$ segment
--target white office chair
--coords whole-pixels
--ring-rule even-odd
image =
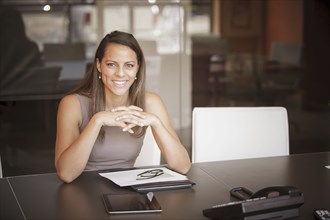
[[[193,163],[201,162],[229,160],[289,155],[289,137],[287,111],[282,107],[199,107],[193,109],[192,159]]]
[[[135,162],[134,167],[150,166],[155,165],[160,165],[161,155],[160,151],[156,142],[154,138],[150,127],[148,127],[144,138],[144,142],[142,148],[138,157]]]

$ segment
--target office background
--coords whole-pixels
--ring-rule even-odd
[[[230,0],[138,0],[70,0],[45,1],[31,0],[1,0],[1,14],[0,101],[0,152],[4,176],[53,172],[57,104],[61,97],[78,83],[86,71],[99,41],[105,34],[114,30],[120,30],[133,33],[141,43],[145,53],[147,64],[147,89],[160,94],[166,103],[175,128],[184,145],[191,151],[191,115],[193,107],[210,106],[284,106],[288,109],[290,136],[290,154],[324,151],[330,151],[330,102],[329,32],[330,6],[328,0]],[[23,38],[15,41],[18,34],[11,31],[19,29],[17,14],[22,16]],[[33,41],[35,46],[26,47],[19,44],[26,41]],[[14,7],[19,13],[10,13],[9,7]],[[25,48],[37,48],[37,53]]]

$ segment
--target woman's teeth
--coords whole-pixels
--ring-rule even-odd
[[[126,82],[127,81],[113,81],[115,85],[120,86],[124,86]]]

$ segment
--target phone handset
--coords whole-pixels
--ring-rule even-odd
[[[289,195],[297,194],[301,192],[295,187],[291,186],[270,186],[272,187],[268,187],[261,189],[253,194],[252,194],[250,198],[252,199],[253,198],[265,197],[269,197],[270,194],[274,193],[278,193],[277,197],[278,196]]]
[[[266,197],[266,198],[270,197],[270,195],[276,196],[291,195],[300,193],[297,189],[296,187],[290,186],[270,186],[272,187],[268,187],[261,189],[254,193],[248,189],[244,187],[236,187],[230,190],[230,194],[234,197],[240,200],[243,200],[257,198]]]

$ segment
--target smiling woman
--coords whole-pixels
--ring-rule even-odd
[[[99,77],[102,81],[105,86],[105,91],[108,97],[113,96],[128,95],[127,91],[131,86],[137,78],[136,75],[138,71],[139,66],[136,55],[134,51],[128,47],[123,45],[114,43],[109,45],[105,51],[104,56],[102,60],[97,59],[97,69],[99,73]],[[107,108],[111,108],[114,106],[107,106]],[[110,105],[114,105],[113,103],[109,103]]]
[[[128,168],[133,166],[142,146],[146,128],[150,126],[155,139],[165,160],[172,169],[185,174],[190,169],[191,163],[188,153],[180,141],[172,125],[166,108],[161,98],[156,94],[145,91],[145,62],[142,50],[133,35],[124,32],[114,31],[104,37],[98,46],[92,67],[80,84],[76,89],[62,99],[59,105],[57,120],[57,132],[55,152],[55,164],[58,176],[65,182],[71,182],[85,170],[97,170],[113,168]]]

